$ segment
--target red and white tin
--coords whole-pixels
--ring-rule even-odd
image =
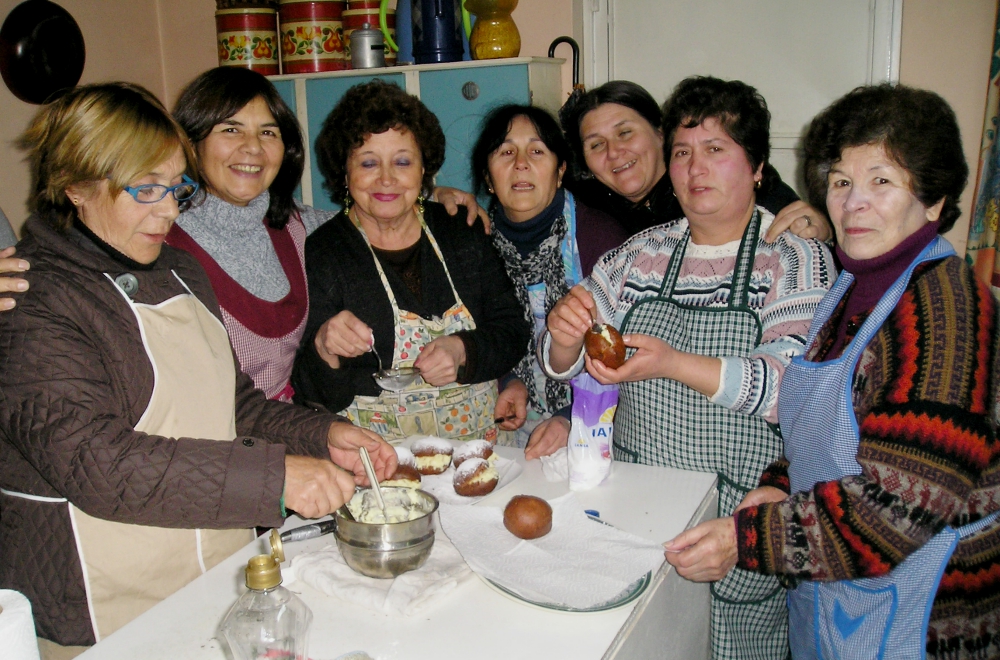
[[[306,1],[302,0],[281,0],[279,4],[282,60],[283,73],[288,74],[341,70],[350,68],[350,56],[347,47],[342,23],[345,1],[341,0]]]
[[[236,66],[245,67],[266,75],[275,75],[279,73],[277,22],[277,14],[274,9],[254,7],[221,9],[215,13],[219,62],[220,66]]]
[[[366,22],[373,28],[378,29],[380,25],[379,18],[379,8],[377,2],[367,2],[375,7],[355,8],[356,5],[367,4],[363,1],[359,2],[350,1],[351,9],[343,11],[343,26],[345,41],[347,45],[347,59],[350,63],[350,34],[356,29],[361,29]],[[389,34],[395,41],[395,13],[394,9],[387,9],[386,23]],[[397,53],[386,47],[385,52],[385,58],[386,66],[392,66],[396,64],[397,58]]]

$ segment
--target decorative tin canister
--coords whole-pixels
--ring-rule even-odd
[[[372,8],[350,9],[343,11],[343,25],[345,41],[347,45],[347,59],[350,60],[350,34],[356,29],[362,29],[365,23],[375,28],[379,27],[379,8],[376,6]],[[395,37],[395,13],[394,9],[388,9],[386,16],[386,26],[390,36]],[[385,53],[385,66],[392,66],[396,64],[397,56],[396,52],[386,48]],[[352,2],[352,7],[356,4]]]
[[[370,9],[378,10],[381,2],[381,0],[347,0],[347,10],[353,10]]]
[[[241,8],[220,9],[215,12],[217,32],[217,41],[220,66],[239,66],[249,68],[265,75],[274,75],[279,74],[277,23],[277,14],[274,9],[259,7],[239,7]]]
[[[344,0],[305,1],[299,0],[280,0],[280,16],[281,48],[283,73],[306,73],[350,69],[350,58],[342,23],[342,15],[344,11]]]

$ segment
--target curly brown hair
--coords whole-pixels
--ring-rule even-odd
[[[938,233],[943,234],[952,228],[962,213],[958,203],[967,182],[969,171],[965,157],[956,115],[947,102],[935,92],[885,83],[881,85],[858,87],[837,100],[813,119],[803,141],[804,165],[809,201],[813,206],[825,210],[829,172],[847,148],[874,145],[880,145],[889,157],[910,175],[912,192],[924,206],[929,207],[944,199],[944,203],[938,219]]]
[[[397,86],[377,79],[350,88],[326,118],[315,143],[318,167],[324,178],[324,187],[335,201],[343,200],[347,193],[346,180],[348,159],[353,151],[361,147],[369,136],[393,129],[411,132],[420,150],[424,174],[421,186],[425,195],[431,191],[434,177],[445,160],[445,137],[437,117],[416,97],[408,94]]]

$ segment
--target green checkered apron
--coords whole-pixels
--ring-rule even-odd
[[[614,427],[615,460],[717,473],[719,481],[719,516],[728,516],[757,483],[762,470],[782,454],[782,442],[778,429],[761,418],[736,412],[710,402],[704,395],[672,379],[654,379],[621,384],[619,405]],[[673,296],[691,230],[686,231],[672,255],[658,295],[635,304],[625,316],[621,332],[647,334],[666,341],[678,350],[709,356],[749,356],[761,340],[761,321],[747,303],[760,225],[759,212],[754,212],[738,249],[728,307],[709,308],[681,304]],[[789,656],[786,597],[775,578],[735,568],[726,578],[712,584],[712,646],[714,659],[752,659],[783,660]]]

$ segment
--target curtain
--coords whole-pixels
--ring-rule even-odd
[[[1000,15],[998,15],[992,54],[986,113],[979,157],[978,170],[966,255],[967,262],[984,281],[989,283],[995,295],[1000,297],[1000,233],[997,228],[1000,221],[1000,124]]]

